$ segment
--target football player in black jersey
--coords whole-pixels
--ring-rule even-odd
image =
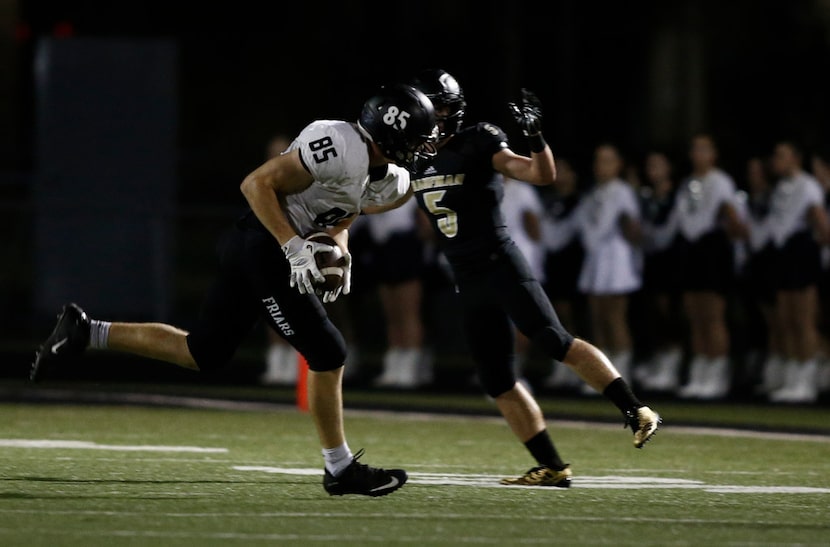
[[[590,386],[606,395],[624,414],[625,424],[633,429],[635,447],[640,448],[653,436],[660,422],[659,415],[639,401],[606,356],[592,344],[574,337],[563,327],[539,282],[534,278],[526,261],[510,238],[499,208],[503,193],[502,175],[538,185],[550,185],[556,178],[554,158],[541,133],[542,116],[540,102],[530,91],[522,90],[522,102],[509,104],[512,113],[528,140],[530,157],[517,154],[509,148],[507,135],[494,124],[484,122],[461,128],[466,105],[462,89],[455,78],[444,70],[430,69],[419,73],[412,84],[433,100],[439,129],[438,153],[429,164],[418,169],[412,174],[412,189],[419,205],[429,218],[442,250],[451,264],[463,310],[465,331],[482,387],[493,399],[514,433],[523,442],[538,464],[520,477],[501,480],[503,484],[569,487],[572,472],[558,454],[548,433],[543,415],[533,396],[517,379],[513,364],[514,342],[513,325],[545,350],[549,356],[567,364]]]

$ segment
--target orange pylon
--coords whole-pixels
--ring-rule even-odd
[[[302,354],[298,353],[298,370],[296,386],[296,403],[298,408],[302,411],[308,411],[309,407],[308,396],[308,365],[306,360]]]

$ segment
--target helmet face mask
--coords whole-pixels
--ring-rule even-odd
[[[421,171],[427,167],[434,159],[437,155],[438,149],[436,144],[439,140],[439,136],[440,134],[438,125],[433,127],[432,134],[428,140],[418,146],[415,150],[411,165],[412,166],[407,168],[413,171]]]
[[[361,129],[378,147],[385,157],[402,167],[412,170],[418,158],[429,157],[430,149],[434,150],[434,140],[437,134],[435,114],[432,103],[423,93],[411,86],[403,84],[395,84],[387,86],[383,86],[378,94],[367,100],[362,109],[358,124]]]
[[[437,110],[447,110],[446,114],[439,116],[438,121],[442,123],[438,138],[442,140],[460,131],[465,113],[466,103],[462,89],[454,77],[442,69],[428,69],[419,73],[413,82],[414,86],[425,94],[433,103]]]

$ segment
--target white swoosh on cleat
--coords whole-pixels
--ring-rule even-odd
[[[52,345],[51,349],[51,353],[53,354],[57,354],[59,349],[68,342],[68,338],[63,338],[63,339],[59,341]]]
[[[375,488],[369,491],[373,492],[389,488],[393,488],[399,484],[399,480],[395,477],[392,477],[388,483],[379,487]]]

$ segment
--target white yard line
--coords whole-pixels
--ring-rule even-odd
[[[830,494],[830,488],[794,486],[758,486],[709,484],[703,481],[661,477],[608,475],[604,476],[576,476],[572,482],[572,488],[613,490],[626,489],[689,489],[715,493],[758,494]],[[566,492],[567,489],[545,487],[509,486],[500,485],[499,481],[505,475],[477,474],[409,472],[409,484],[490,488],[527,489],[540,489],[555,492]],[[290,468],[263,466],[233,466],[233,470],[278,474],[308,476],[320,476],[323,472],[317,468]]]
[[[21,448],[64,449],[75,449],[119,451],[177,452],[194,453],[228,453],[228,448],[219,448],[184,446],[129,445],[116,445],[100,444],[93,442],[72,440],[24,439],[0,439],[0,447]]]
[[[557,521],[587,522],[656,523],[739,525],[771,525],[778,524],[790,527],[791,522],[783,519],[771,521],[754,519],[702,518],[676,518],[647,515],[643,516],[620,516],[611,514],[598,516],[557,514]],[[359,518],[364,519],[392,520],[399,519],[408,521],[415,520],[483,520],[487,521],[496,520],[515,521],[518,517],[522,520],[548,522],[552,519],[549,515],[533,515],[525,514],[520,517],[509,513],[499,513],[477,512],[473,514],[436,511],[434,512],[408,512],[397,514],[382,512],[359,512]],[[355,518],[355,513],[349,512],[311,511],[220,512],[166,512],[157,514],[159,518],[184,519],[250,518],[279,519]],[[68,515],[80,516],[127,517],[145,517],[149,514],[145,511],[64,510],[55,510],[39,508],[30,509],[0,509],[0,514],[29,514],[63,516]]]
[[[376,536],[365,534],[356,535],[340,532],[336,534],[313,534],[246,533],[234,532],[165,532],[142,530],[61,531],[38,528],[26,531],[19,528],[0,528],[0,537],[5,533],[16,535],[26,532],[36,537],[45,533],[54,536],[81,538],[143,538],[147,541],[158,540],[186,540],[190,542],[201,540],[251,541],[257,544],[277,542],[290,545],[302,545],[306,542],[329,543],[333,545],[355,545],[378,544],[385,545],[406,543],[416,545],[446,545],[448,538],[444,535],[429,535],[421,534],[410,536],[395,533],[392,540],[386,533]],[[464,537],[454,536],[451,541],[455,545],[504,545],[504,539],[466,534]],[[535,537],[528,537],[529,532],[524,532],[522,537],[515,537],[510,540],[510,545],[551,545],[552,539],[548,533],[541,533]],[[581,542],[580,545],[608,545],[599,538],[596,542]],[[641,539],[637,545],[662,545],[662,542],[650,542]],[[568,521],[573,519],[556,517],[558,521]],[[316,518],[315,514],[308,514],[306,518]],[[655,522],[643,518],[643,522]],[[601,519],[608,522],[616,519]],[[706,525],[710,521],[700,521]],[[405,515],[398,518],[405,519]]]
[[[263,401],[241,401],[213,398],[144,393],[111,393],[85,392],[81,394],[82,400],[102,402],[160,405],[187,408],[241,411],[268,411],[301,412],[294,404]],[[799,441],[830,443],[830,434],[789,433],[784,431],[761,431],[748,428],[673,425],[669,422],[662,427],[662,431],[694,435],[704,435],[766,439],[773,440]],[[497,423],[505,423],[502,417],[459,413],[435,413],[419,411],[414,412],[393,410],[356,409],[346,407],[345,414],[352,416],[377,417],[407,421],[476,420]],[[597,428],[618,429],[622,427],[622,418],[618,425],[604,421],[576,420],[562,420],[551,418],[550,422],[551,428]],[[64,390],[52,389],[38,389],[38,396],[44,399],[61,400],[66,399],[68,393]]]
[[[660,429],[660,433],[668,432],[693,435],[701,435],[725,437],[737,437],[771,440],[818,442],[823,443],[830,443],[830,435],[802,433],[791,433],[779,431],[766,431],[727,427],[673,425],[664,423]],[[504,418],[497,416],[482,416],[462,414],[353,409],[346,409],[346,415],[369,417],[379,417],[404,421],[447,421],[468,420],[481,421],[487,423],[504,424]],[[601,421],[555,419],[549,419],[550,428],[584,429],[589,428],[594,429],[617,430],[622,429],[622,418],[618,424]]]

